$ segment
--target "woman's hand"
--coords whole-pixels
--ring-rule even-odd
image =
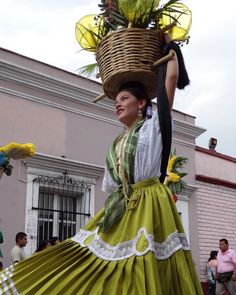
[[[164,37],[166,44],[170,43],[172,40],[171,35],[168,33],[164,33]]]

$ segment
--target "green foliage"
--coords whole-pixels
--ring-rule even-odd
[[[177,0],[170,0],[165,4],[159,7],[160,8],[155,8],[156,4],[154,0],[150,6],[147,11],[141,12],[135,17],[132,23],[132,27],[143,28],[155,29],[159,29],[160,25],[160,20],[163,14],[170,12],[180,12],[177,6],[175,9],[173,4],[180,2]],[[100,15],[105,17],[106,23],[105,25],[106,29],[106,35],[110,31],[114,31],[120,28],[127,28],[129,24],[129,20],[125,17],[118,5],[119,1],[115,0],[101,0],[101,3],[98,5],[101,11]],[[177,21],[174,17],[170,16],[174,20],[172,22]],[[125,7],[123,7],[123,11],[126,11]]]
[[[97,63],[93,63],[82,67],[78,69],[78,74],[88,78],[93,78],[97,76],[95,75],[97,75],[99,71],[98,65]]]
[[[173,22],[178,22],[172,15],[170,16],[169,12],[170,13],[181,13],[181,12],[178,8],[178,6],[175,8],[174,4],[179,3],[179,0],[171,0],[159,8],[153,13],[152,17],[155,21],[156,27],[156,29],[159,29],[161,25],[161,19],[163,15],[166,15],[171,17],[172,18]]]
[[[114,31],[118,29],[120,27],[126,27],[128,26],[128,22],[120,12],[118,8],[117,1],[118,0],[101,0],[101,3],[99,4],[98,5],[101,11],[100,15],[104,17],[106,21],[105,20],[106,33],[108,33],[110,31]]]

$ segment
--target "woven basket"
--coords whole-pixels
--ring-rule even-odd
[[[162,57],[162,49],[164,45],[164,40],[163,35],[160,31],[135,28],[131,28],[129,29],[123,29],[108,34],[100,43],[97,48],[96,57],[100,72],[101,80],[102,80],[104,93],[111,99],[115,99],[121,84],[130,81],[140,81],[145,85],[149,95],[152,98],[156,97],[157,87],[157,80],[158,70],[151,65]]]

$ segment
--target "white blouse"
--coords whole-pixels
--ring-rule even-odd
[[[162,148],[162,140],[158,116],[157,112],[153,112],[152,118],[145,121],[139,132],[139,136],[137,146],[136,148],[135,161],[134,177],[135,183],[152,177],[159,177],[160,175],[161,160]],[[109,194],[113,191],[116,186],[116,184],[110,175],[106,166],[103,180],[102,189],[105,192]]]

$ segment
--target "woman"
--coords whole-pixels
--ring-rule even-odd
[[[151,102],[143,85],[136,82],[131,82],[121,86],[115,101],[115,112],[120,122],[126,126],[124,132],[116,138],[108,153],[103,184],[103,189],[109,196],[104,207],[75,237],[48,249],[41,255],[37,255],[37,259],[32,257],[12,268],[8,269],[8,277],[1,286],[12,284],[7,290],[16,290],[20,294],[86,294],[159,295],[195,295],[202,294],[184,231],[169,189],[159,181],[163,182],[170,146],[170,123],[170,112],[173,103],[176,86],[179,82],[179,65],[176,52],[170,45],[165,49],[172,52],[173,58],[159,71],[160,81],[165,77],[165,87],[158,89],[158,110],[160,114],[150,112]]]
[[[208,260],[207,267],[207,276],[209,288],[208,289],[208,295],[215,295],[216,293],[216,282],[215,277],[217,266],[217,257],[218,251],[211,251],[210,254],[210,256]]]

